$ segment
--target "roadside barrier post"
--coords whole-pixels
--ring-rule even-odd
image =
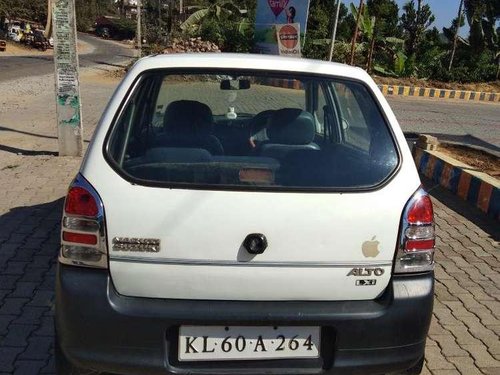
[[[79,83],[79,65],[77,51],[77,41],[75,15],[75,7],[74,0],[52,0],[52,12],[54,47],[54,54],[56,97],[59,156],[82,156],[83,150],[83,132],[81,110],[81,101]]]

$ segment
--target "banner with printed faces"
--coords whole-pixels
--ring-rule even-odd
[[[277,28],[284,25],[289,24],[293,25],[298,23],[298,27],[292,26],[300,31],[298,35],[298,44],[300,49],[300,42],[303,42],[306,31],[309,6],[310,0],[257,0],[257,6],[255,26],[255,44],[257,53],[268,54],[280,54]]]
[[[280,24],[276,25],[276,34],[278,45],[279,55],[293,57],[301,57],[300,30],[300,23],[294,23],[292,24]]]

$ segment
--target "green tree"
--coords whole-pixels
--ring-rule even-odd
[[[27,20],[44,24],[46,20],[47,14],[47,5],[46,1],[36,0],[0,0],[0,16],[4,15],[3,16],[7,18],[17,19],[19,18]]]
[[[474,77],[481,79],[488,77],[492,79],[498,78],[500,71],[500,28],[497,27],[497,23],[500,18],[500,4],[498,0],[465,0],[464,3],[466,16],[470,29],[469,38],[470,50],[468,54],[463,58],[462,65],[467,67]]]
[[[416,55],[425,32],[434,21],[435,18],[428,4],[423,5],[421,0],[417,0],[417,7],[416,9],[414,0],[411,0],[403,6],[403,13],[401,17],[401,29],[402,29],[405,41],[405,47],[406,53],[410,61],[414,62],[416,58]]]
[[[486,2],[483,0],[468,0],[464,2],[466,15],[470,28],[469,40],[473,49],[476,53],[484,51],[485,45],[485,34],[483,28],[483,17],[485,13],[486,9]]]
[[[370,72],[371,70],[376,38],[375,29],[377,20],[376,17],[370,15],[369,11],[367,6],[363,6],[361,12],[359,16],[359,30],[362,36],[365,40],[370,46],[368,50],[368,56],[366,66],[367,71]],[[359,9],[352,3],[350,4],[351,12],[354,16],[354,18],[358,19],[358,15]]]
[[[408,75],[407,68],[407,56],[404,52],[404,40],[399,38],[391,37],[386,37],[381,40],[381,49],[387,58],[374,65],[374,71],[383,75],[387,76],[400,77]]]
[[[418,78],[434,78],[447,69],[449,61],[449,47],[447,42],[441,35],[438,29],[435,27],[423,33],[417,53],[418,57],[416,62],[418,71]],[[412,69],[411,65],[408,69]]]
[[[204,40],[213,42],[217,44],[223,52],[251,52],[253,45],[253,29],[249,21],[243,20],[236,23],[226,17],[221,17],[220,19],[208,18],[202,22],[198,35]]]
[[[388,37],[400,37],[400,32],[398,26],[399,15],[398,17],[399,8],[394,0],[368,0],[367,3],[368,13],[376,18],[375,33],[377,38]]]
[[[199,1],[197,5],[191,5],[188,7],[190,11],[195,11],[180,26],[184,35],[201,37],[203,40],[210,41],[218,45],[222,51],[233,52],[250,52],[253,45],[253,21],[255,18],[255,2],[250,2],[248,7],[246,1],[234,1],[211,0],[207,1]]]
[[[460,0],[459,10],[457,17],[452,22],[452,26],[450,29],[442,28],[445,35],[452,44],[452,48],[450,60],[448,69],[451,70],[456,52],[458,42],[459,38],[459,33],[460,27],[462,27],[464,23],[463,14],[463,8],[464,0]],[[450,35],[447,35],[447,31],[448,33]]]
[[[235,21],[241,20],[242,16],[239,6],[232,1],[220,0],[210,0],[206,6],[192,6],[191,9],[198,9],[188,17],[180,26],[183,31],[187,32],[191,32],[194,30],[200,29],[205,19],[215,19],[220,21],[222,19]]]
[[[398,5],[392,0],[369,0],[363,10],[360,19],[359,28],[364,42],[363,47],[367,52],[366,67],[367,71],[371,73],[376,50],[384,51],[380,47],[384,45],[385,38],[390,37],[394,38],[399,36],[398,23]],[[358,10],[355,5],[351,3],[351,12],[355,18],[357,18]],[[386,62],[394,60],[392,56],[384,56],[383,60]]]
[[[367,0],[368,13],[376,19],[373,36],[370,45],[369,56],[367,65],[367,69],[371,72],[374,60],[376,60],[379,65],[388,66],[392,66],[394,58],[397,54],[393,50],[393,48],[388,48],[393,44],[387,42],[386,38],[396,38],[400,41],[401,33],[398,26],[399,14],[399,8],[394,0]],[[397,60],[401,61],[402,59]]]
[[[167,12],[168,8],[164,7],[166,1],[150,0],[142,0],[142,11],[143,37],[146,39],[148,43],[159,44],[164,45],[166,41],[171,22],[170,17],[170,12]]]
[[[116,10],[113,0],[75,0],[76,16],[77,29],[80,31],[87,31],[94,26],[97,17],[107,15],[114,14]]]
[[[303,53],[306,57],[318,59],[326,59],[328,55],[328,50],[333,27],[334,17],[336,9],[336,2],[329,0],[312,0],[311,2],[307,27],[307,34]],[[346,41],[350,39],[355,22],[354,18],[349,12],[347,7],[341,2],[339,16],[339,22],[337,28],[337,40],[340,42]],[[335,60],[340,61],[346,60],[343,51],[340,55],[335,53]],[[336,48],[337,53],[344,50],[340,44]]]
[[[472,48],[475,53],[482,52],[486,48],[494,50],[498,43],[498,36],[496,23],[500,16],[500,4],[498,0],[465,0],[464,4],[466,15],[470,28],[469,40]]]
[[[447,38],[450,43],[453,42],[454,36],[458,26],[458,18],[454,18],[451,23],[450,27],[446,28],[447,27],[443,27],[442,32],[443,30],[443,35]],[[463,15],[462,16],[460,22],[460,28],[462,28],[465,24],[465,19]]]

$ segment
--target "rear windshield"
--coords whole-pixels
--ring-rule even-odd
[[[323,76],[311,76],[288,73],[286,75],[247,71],[203,71],[180,72],[158,71],[142,75],[124,104],[114,124],[107,146],[107,156],[114,168],[126,178],[137,183],[184,187],[218,189],[329,189],[342,190],[371,188],[380,184],[394,172],[398,164],[398,154],[386,122],[369,90],[359,82]]]

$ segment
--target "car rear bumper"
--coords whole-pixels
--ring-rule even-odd
[[[393,277],[390,285],[381,297],[372,301],[320,302],[257,302],[223,301],[169,300],[123,297],[116,292],[106,270],[95,270],[59,265],[56,286],[56,329],[60,346],[70,361],[80,366],[107,372],[127,374],[234,374],[311,374],[324,373],[375,374],[400,370],[412,367],[423,357],[426,337],[432,313],[434,280],[432,273]],[[177,362],[177,336],[180,325],[301,325],[322,326],[321,358],[312,360],[275,360],[243,362]]]

